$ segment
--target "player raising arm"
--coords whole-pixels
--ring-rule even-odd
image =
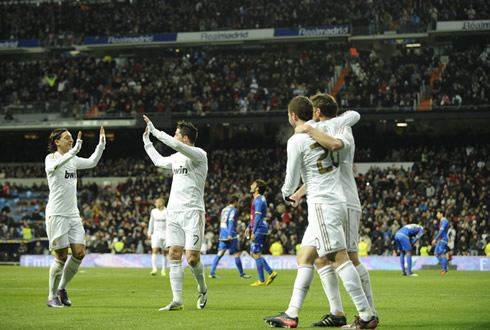
[[[204,267],[200,259],[200,252],[204,234],[204,188],[208,169],[206,152],[194,145],[199,131],[192,123],[184,121],[178,121],[174,137],[156,129],[147,116],[143,116],[147,126],[143,135],[144,147],[155,166],[173,170],[173,179],[168,204],[166,242],[169,248],[170,262],[170,272],[169,276],[173,294],[173,302],[159,310],[164,311],[180,310],[184,309],[182,293],[184,274],[182,266],[182,258],[185,248],[187,261],[198,285],[198,294],[197,309],[203,309],[207,303],[207,288],[204,273]],[[167,157],[163,157],[157,152],[150,140],[149,133],[177,152]]]
[[[72,306],[65,288],[76,274],[85,255],[85,233],[77,204],[77,170],[93,168],[97,165],[105,148],[105,134],[104,129],[101,125],[99,142],[93,154],[88,158],[80,158],[75,155],[81,150],[82,142],[82,132],[78,132],[77,141],[73,147],[73,138],[69,131],[64,128],[55,129],[50,135],[48,145],[48,154],[45,159],[45,168],[49,189],[49,198],[46,208],[46,225],[50,250],[55,250],[55,257],[49,271],[49,294],[47,302],[48,307],[57,307]],[[72,257],[67,261],[69,246],[72,250]]]

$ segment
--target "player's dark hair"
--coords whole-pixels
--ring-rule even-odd
[[[235,203],[235,202],[240,200],[240,196],[237,194],[231,194],[233,195],[229,196],[229,200],[228,198],[229,204],[231,204]]]
[[[290,102],[288,106],[288,111],[292,113],[296,114],[297,117],[302,120],[305,121],[311,120],[313,115],[313,106],[311,102],[307,97],[301,96],[295,96]]]
[[[60,139],[62,134],[66,131],[69,131],[65,128],[58,128],[54,130],[53,130],[50,135],[48,141],[48,145],[47,149],[48,153],[52,153],[57,151],[57,147],[55,143],[55,140],[59,140]]]
[[[266,188],[266,184],[264,180],[260,179],[258,179],[254,181],[256,184],[257,189],[258,187],[259,193],[260,195],[264,194]]]
[[[327,117],[332,118],[337,116],[338,110],[338,105],[334,97],[329,94],[323,93],[318,93],[310,98],[314,108],[319,108],[322,114]]]
[[[444,217],[446,215],[445,210],[441,208],[440,208],[436,211],[442,214]]]
[[[182,120],[177,123],[177,127],[180,131],[182,137],[187,136],[189,140],[193,145],[197,139],[198,134],[198,130],[192,123],[187,121]]]

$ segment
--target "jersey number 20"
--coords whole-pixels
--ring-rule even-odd
[[[319,171],[320,174],[324,174],[329,172],[332,171],[334,166],[337,167],[339,166],[339,156],[338,152],[331,152],[327,149],[323,148],[318,142],[311,145],[310,144],[310,149],[321,148],[325,151],[318,157],[317,162],[317,167]],[[330,157],[330,158],[332,165],[327,166],[329,167],[324,167],[322,161],[328,157]],[[335,160],[335,156],[336,154],[336,158]]]

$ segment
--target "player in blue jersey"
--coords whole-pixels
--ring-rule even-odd
[[[245,232],[246,237],[250,237],[251,243],[250,251],[252,256],[255,260],[259,277],[257,281],[251,284],[251,286],[259,286],[270,285],[278,274],[269,266],[267,262],[262,256],[262,252],[268,233],[268,227],[266,222],[267,208],[267,203],[265,198],[262,194],[265,192],[266,184],[263,180],[259,179],[253,182],[250,187],[250,191],[253,195],[253,200],[251,208],[251,221]],[[265,281],[263,269],[265,269],[269,275],[267,281]]]
[[[218,263],[224,254],[228,249],[235,257],[235,263],[242,279],[246,279],[251,278],[251,274],[244,274],[240,256],[240,251],[236,229],[237,217],[237,208],[240,202],[240,197],[234,193],[229,200],[229,205],[224,208],[221,213],[220,226],[220,231],[218,253],[213,262],[212,268],[209,277],[212,278],[220,278],[215,274]]]
[[[402,275],[406,276],[407,274],[405,271],[405,253],[407,256],[407,260],[408,276],[412,276],[415,277],[419,275],[412,273],[411,266],[412,268],[412,263],[411,248],[422,235],[423,235],[424,231],[423,227],[417,224],[410,224],[406,225],[396,232],[395,239],[400,255],[400,260],[402,272]]]
[[[445,215],[444,210],[440,209],[437,213],[437,217],[440,222],[439,226],[439,230],[436,238],[432,241],[432,245],[436,245],[434,252],[434,256],[436,256],[443,269],[441,270],[440,274],[446,274],[448,270],[447,267],[448,261],[446,255],[447,249],[448,237],[449,223]]]

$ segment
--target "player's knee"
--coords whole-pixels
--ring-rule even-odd
[[[58,255],[57,254],[56,259],[62,261],[62,262],[66,262],[67,261],[67,257],[69,256],[65,255]]]
[[[187,257],[188,264],[192,267],[193,267],[197,266],[200,260],[198,259],[200,258],[193,257],[189,257],[188,259]]]
[[[74,251],[73,256],[74,257],[79,260],[83,260],[83,259],[85,256],[85,251],[78,251],[76,254]]]

